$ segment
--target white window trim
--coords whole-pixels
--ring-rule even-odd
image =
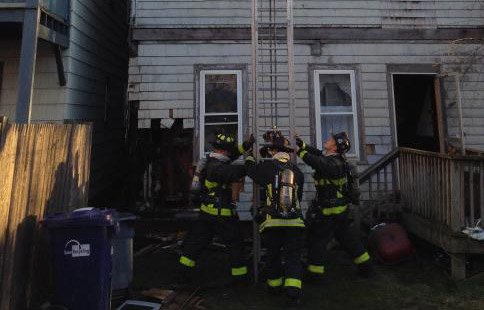
[[[360,154],[359,150],[360,149],[358,136],[359,138],[358,118],[356,96],[356,87],[355,70],[314,70],[314,90],[315,108],[316,140],[317,145],[318,149],[322,149],[323,144],[321,130],[321,115],[353,115],[354,137],[351,137],[355,144],[352,147],[353,152],[348,154],[348,158],[349,157],[359,158]],[[339,74],[350,74],[351,91],[352,107],[352,112],[321,112],[320,84],[319,75],[321,74],[326,74],[330,75]]]
[[[208,113],[209,116],[214,115],[237,115],[238,119],[238,136],[237,138],[240,144],[244,136],[243,135],[242,102],[243,98],[242,97],[243,92],[242,91],[242,70],[201,70],[200,73],[200,117],[199,121],[200,125],[199,146],[199,158],[203,158],[204,154],[205,136],[205,118],[207,115],[205,111],[205,75],[222,74],[235,74],[237,78],[237,113]]]

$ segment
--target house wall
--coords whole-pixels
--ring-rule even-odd
[[[449,44],[439,43],[370,43],[330,43],[322,45],[322,57],[311,56],[311,47],[306,44],[295,44],[296,114],[296,127],[298,133],[308,141],[315,138],[311,136],[311,112],[310,67],[319,66],[338,69],[351,68],[356,69],[356,82],[359,90],[357,96],[360,109],[359,121],[361,129],[359,139],[361,144],[375,144],[375,154],[362,154],[359,165],[361,169],[374,162],[389,151],[394,145],[392,132],[393,114],[389,96],[388,64],[431,64],[440,65],[441,73],[452,72],[469,62],[468,56],[458,56],[465,51],[456,53]],[[195,65],[204,64],[246,64],[250,71],[251,53],[250,44],[237,42],[209,43],[173,43],[141,42],[138,47],[138,57],[130,59],[130,100],[139,100],[139,128],[149,128],[151,118],[168,118],[171,110],[173,118],[184,118],[186,126],[192,126],[194,121],[195,94],[194,71]],[[484,109],[478,105],[484,100],[484,77],[481,62],[471,67],[463,78],[462,89],[464,123],[468,147],[484,148]],[[240,207],[243,219],[248,217],[249,202],[251,197],[251,187],[247,186]],[[304,199],[306,205],[314,194],[310,169],[305,168],[307,185]],[[461,47],[466,51],[480,48],[476,45],[467,44]],[[444,104],[449,105],[452,99],[448,96]],[[455,122],[450,114],[450,123]],[[246,108],[251,106],[250,101]]]
[[[419,28],[458,27],[481,26],[484,16],[482,2],[470,0],[456,0],[452,1],[440,0],[407,1],[403,0],[333,0],[329,1],[309,0],[294,1],[294,19],[296,26],[355,27]],[[251,0],[210,0],[204,1],[194,0],[190,1],[154,0],[134,0],[134,22],[137,27],[195,27],[249,26],[251,17]]]
[[[55,59],[53,51],[50,45],[44,42],[39,42],[36,66],[32,104],[31,117],[32,121],[36,122],[40,121],[61,122],[64,118],[64,104],[66,100],[66,89],[59,86],[58,78]],[[15,104],[17,100],[17,94],[18,74],[20,58],[20,40],[0,40],[0,62],[3,63],[2,82],[0,86],[0,115],[4,115],[11,119],[15,117]]]
[[[127,1],[72,0],[71,8],[70,47],[65,52],[67,59],[67,90],[65,113],[65,119],[77,121],[90,121],[94,123],[90,192],[91,204],[100,205],[110,202],[113,195],[118,196],[122,191],[124,132],[124,113],[126,106],[126,83],[128,75],[127,20]]]
[[[122,198],[119,194],[122,190],[123,183],[124,111],[126,107],[126,88],[128,76],[127,15],[127,1],[72,0],[70,7],[70,41],[69,48],[62,51],[64,66],[67,82],[67,86],[59,86],[56,63],[52,45],[39,39],[35,74],[32,113],[32,121],[77,122],[81,121],[94,122],[90,187],[91,204],[104,206],[115,197]],[[17,100],[17,84],[21,39],[8,41],[0,41],[0,62],[4,62],[0,102],[0,114],[13,118],[15,114],[15,104]]]

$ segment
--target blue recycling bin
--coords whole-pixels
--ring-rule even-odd
[[[128,290],[133,278],[133,248],[134,224],[136,218],[135,214],[115,212],[114,216],[119,228],[113,239],[113,269],[111,285],[113,296],[125,295],[127,290]]]
[[[84,208],[68,213],[51,215],[44,220],[44,225],[48,228],[50,237],[53,256],[53,277],[55,290],[53,304],[65,307],[70,310],[105,310],[110,308],[111,277],[112,267],[112,239],[117,223],[114,219],[112,211],[89,208]]]

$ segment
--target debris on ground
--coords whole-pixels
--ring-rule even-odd
[[[158,300],[163,304],[169,304],[174,297],[175,293],[176,294],[174,290],[161,289],[157,288],[153,288],[151,289],[140,292],[142,293],[140,294],[146,297],[153,298]]]
[[[154,303],[142,301],[134,300],[126,300],[122,305],[115,309],[118,310],[138,310],[136,309],[143,310],[157,310],[161,309],[161,304]]]
[[[194,288],[185,288],[175,292],[175,296],[173,298],[171,303],[167,305],[167,309],[172,310],[203,310],[207,308],[203,305],[205,301],[202,297],[198,296],[197,294],[200,290],[201,287],[196,287]]]
[[[470,237],[470,238],[481,241],[484,241],[484,229],[480,227],[479,226],[479,225],[481,221],[480,219],[475,226],[476,227],[466,227],[466,228],[462,230],[462,232]]]
[[[137,237],[148,241],[149,244],[136,251],[133,255],[135,258],[144,255],[163,250],[170,250],[178,248],[181,244],[187,232],[185,231],[182,231],[174,233],[152,233],[144,235]]]
[[[433,252],[425,253],[422,246],[412,239],[419,250],[419,256],[401,264],[389,266],[375,264],[375,276],[371,279],[361,279],[357,277],[351,258],[340,247],[329,251],[325,281],[320,284],[314,284],[303,281],[303,295],[301,309],[323,309],[327,310],[348,309],[370,310],[399,309],[437,309],[458,310],[484,309],[484,300],[481,293],[484,288],[484,274],[478,275],[467,280],[456,283],[447,276],[444,270],[433,263]],[[261,309],[282,309],[285,305],[283,299],[267,294],[265,284],[261,283],[238,287],[229,286],[230,274],[229,255],[223,251],[208,250],[203,253],[198,261],[194,276],[193,285],[201,288],[194,293],[175,288],[175,298],[167,305],[167,309],[228,309],[232,310]],[[158,251],[135,259],[135,272],[133,288],[138,291],[148,290],[153,287],[171,288],[176,277],[179,256],[174,251]]]

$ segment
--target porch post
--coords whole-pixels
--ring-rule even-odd
[[[22,33],[22,38],[17,89],[17,99],[15,121],[21,123],[26,123],[30,122],[35,69],[37,49],[38,35],[39,30],[40,10],[38,3],[38,0],[27,0],[25,9]]]

